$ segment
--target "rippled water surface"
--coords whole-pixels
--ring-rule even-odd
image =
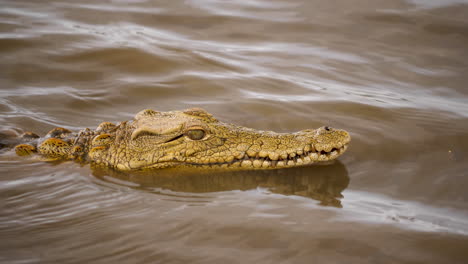
[[[289,132],[326,125],[345,129],[352,134],[352,143],[347,153],[332,165],[257,172],[218,172],[163,170],[147,173],[117,173],[71,162],[53,164],[16,156],[11,149],[0,150],[0,262],[5,263],[468,263],[468,1],[458,0],[357,1],[259,0],[248,1],[198,0],[176,1],[135,0],[95,1],[44,1],[0,0],[0,131],[19,134],[28,130],[43,135],[53,127],[60,126],[76,131],[107,121],[130,120],[140,109],[151,108],[163,111],[202,106],[223,121],[263,130]]]

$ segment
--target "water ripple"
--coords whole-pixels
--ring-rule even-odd
[[[260,129],[290,132],[322,126],[342,128],[350,132],[353,140],[347,153],[336,164],[280,171],[217,173],[180,175],[173,171],[141,175],[96,174],[94,168],[72,162],[48,163],[26,157],[17,157],[14,151],[2,145],[0,156],[0,236],[0,262],[11,263],[198,263],[303,263],[314,262],[465,263],[467,258],[467,202],[468,121],[466,1],[297,1],[277,0],[231,1],[209,0],[167,1],[144,0],[70,1],[8,1],[0,0],[0,130],[8,135],[17,135],[30,130],[42,135],[56,125],[76,131],[106,121],[118,122],[131,119],[140,109],[173,110],[197,106],[205,108],[222,121]],[[14,142],[8,136],[3,142]]]

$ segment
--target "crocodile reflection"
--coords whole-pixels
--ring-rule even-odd
[[[176,192],[193,193],[205,193],[238,190],[251,190],[259,187],[266,188],[273,193],[288,195],[296,195],[318,200],[320,205],[329,206],[342,207],[341,202],[339,199],[343,197],[341,193],[347,188],[350,180],[345,166],[341,162],[337,161],[332,164],[327,166],[312,166],[292,168],[278,170],[254,171],[218,171],[167,169],[141,172],[121,172],[110,169],[98,167],[93,167],[93,175],[101,180],[108,181],[108,177],[129,183],[135,188],[143,190],[153,190],[156,188],[164,189]],[[110,179],[114,183],[117,181]]]

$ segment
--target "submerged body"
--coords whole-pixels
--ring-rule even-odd
[[[223,168],[266,169],[292,167],[333,160],[345,152],[350,141],[350,136],[346,131],[323,127],[313,130],[304,130],[294,133],[278,133],[267,131],[260,131],[221,122],[201,108],[193,108],[182,111],[159,112],[152,110],[144,110],[138,113],[132,121],[121,123],[117,125],[107,122],[102,123],[94,130],[86,129],[76,134],[64,128],[54,128],[43,139],[32,133],[26,133],[21,137],[25,143],[15,146],[17,155],[28,155],[36,153],[48,160],[75,160],[99,164],[119,170],[129,170],[189,166]]]

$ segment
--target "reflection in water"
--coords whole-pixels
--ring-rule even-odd
[[[347,188],[350,180],[346,168],[340,161],[334,163],[326,166],[310,166],[277,170],[243,171],[196,170],[166,169],[150,171],[130,172],[118,172],[111,169],[103,168],[93,168],[93,175],[103,180],[121,183],[135,188],[164,194],[165,189],[173,192],[196,193],[202,193],[228,191],[235,190],[251,190],[259,187],[268,189],[274,193],[288,195],[296,195],[310,198],[320,201],[321,205],[338,207],[342,207],[339,198],[342,198],[342,191]]]
[[[0,238],[0,263],[17,263],[333,263],[466,263],[468,238],[468,173],[468,59],[468,0],[433,0],[341,1],[279,0],[231,1],[199,0],[177,1],[138,0],[71,1],[61,0],[0,0],[0,132],[0,171]],[[202,106],[224,121],[261,130],[288,132],[328,125],[344,128],[352,133],[353,144],[340,163],[279,171],[197,172],[162,170],[147,174],[116,174],[110,171],[94,171],[98,177],[89,177],[90,169],[71,162],[52,164],[19,157],[8,147],[16,143],[15,135],[28,130],[43,135],[55,126],[77,131],[107,121],[117,122],[131,119],[142,108],[153,108],[163,111]],[[316,206],[318,202],[343,208]]]
[[[6,130],[4,131],[0,131],[0,153],[3,151],[8,150],[6,149],[11,148],[20,143],[20,139],[16,136],[18,136],[16,132],[11,130]]]

